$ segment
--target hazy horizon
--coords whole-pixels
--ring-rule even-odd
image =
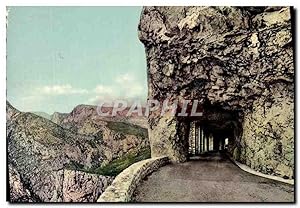
[[[45,112],[49,114],[56,112],[69,112],[76,106],[81,104],[96,105],[98,100],[131,99],[147,100],[147,93],[146,59],[143,45],[138,39],[137,29],[141,11],[141,7],[8,7],[7,46],[7,99],[13,106],[22,111]]]

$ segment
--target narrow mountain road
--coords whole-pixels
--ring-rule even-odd
[[[294,202],[294,186],[253,175],[242,170],[231,162],[228,158],[219,154],[215,154],[189,161],[189,162],[178,164],[171,164],[163,167],[146,178],[139,187],[135,191],[133,201],[138,202]]]

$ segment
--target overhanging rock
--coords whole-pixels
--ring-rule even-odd
[[[294,77],[291,9],[287,7],[144,7],[141,16],[139,27],[139,37],[145,46],[147,58],[148,74],[148,98],[161,101],[167,98],[171,100],[195,99],[199,100],[205,112],[218,109],[239,115],[234,121],[236,124],[232,145],[229,150],[234,158],[263,173],[279,175],[283,177],[293,178],[294,160]],[[171,160],[182,162],[187,160],[188,144],[188,137],[190,125],[190,119],[174,116],[167,113],[162,116],[152,113],[149,117],[149,133],[152,155],[153,157],[168,155]]]

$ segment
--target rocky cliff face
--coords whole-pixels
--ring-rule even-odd
[[[7,129],[8,151],[9,174],[10,184],[10,197],[11,201],[86,201],[95,201],[105,189],[108,184],[112,181],[112,177],[98,176],[91,174],[69,170],[67,170],[70,165],[74,163],[83,165],[87,167],[98,166],[105,157],[101,149],[92,137],[76,134],[57,125],[46,119],[30,113],[23,113],[16,110],[9,104],[7,104]],[[78,178],[81,185],[77,187],[79,182],[73,179]],[[87,186],[91,189],[89,191],[85,190]],[[68,187],[72,187],[71,191]],[[75,191],[75,194],[70,193]]]
[[[30,112],[44,118],[48,119],[49,121],[51,119],[51,115],[50,115],[47,113],[43,112],[39,112],[35,111],[36,112]]]
[[[86,135],[95,137],[95,139],[101,146],[104,154],[106,158],[104,163],[108,163],[114,159],[118,158],[131,151],[131,150],[138,151],[149,146],[147,130],[143,127],[147,126],[147,122],[146,117],[140,117],[136,116],[130,117],[125,116],[127,112],[121,112],[115,117],[100,117],[97,112],[97,106],[83,105],[79,105],[73,109],[71,113],[67,114],[55,113],[52,116],[52,121],[65,128],[82,135]],[[111,110],[110,108],[105,110]]]
[[[114,177],[101,175],[92,173],[95,168],[101,167],[115,159],[125,155],[131,152],[137,152],[149,145],[145,129],[140,128],[138,132],[134,125],[131,132],[121,132],[116,123],[112,122],[110,124],[94,123],[87,118],[83,120],[79,119],[72,115],[78,124],[67,128],[56,124],[46,119],[30,113],[24,113],[17,110],[7,103],[7,130],[8,152],[10,195],[10,201],[14,202],[23,201],[64,202],[91,202],[96,201],[105,188],[111,183]],[[116,129],[112,131],[105,125],[112,126]]]
[[[58,124],[62,123],[63,119],[69,114],[65,113],[54,112],[50,117],[49,120],[50,120],[55,123]]]
[[[87,173],[86,172],[71,170],[63,169],[55,172],[47,173],[50,176],[41,178],[39,179],[45,179],[47,180],[46,184],[42,182],[38,190],[37,187],[32,187],[30,182],[27,181],[26,177],[21,176],[17,170],[10,165],[9,166],[9,174],[10,196],[10,201],[13,202],[93,202],[97,200],[107,187],[112,183],[113,177],[110,177]],[[50,188],[45,186],[49,186],[54,189],[52,193],[46,188]],[[52,198],[44,198],[48,196]],[[44,174],[43,172],[38,174]]]
[[[97,112],[97,106],[89,105],[78,105],[69,113],[62,113],[56,112],[52,114],[50,119],[54,122],[65,126],[71,128],[71,126],[75,127],[76,129],[76,126],[80,127],[82,122],[88,119],[98,122],[104,121],[123,122],[128,123],[143,127],[144,128],[148,128],[148,125],[146,117],[142,116],[138,116],[136,112],[129,116],[127,116],[127,114],[130,108],[127,108],[122,111],[117,112],[116,116],[99,116]],[[111,115],[112,111],[112,107],[103,107],[102,106],[101,111],[105,113],[107,112]],[[142,109],[143,111],[146,109]]]
[[[144,43],[147,57],[148,73],[149,98],[162,100],[167,98],[180,101],[184,99],[198,100],[203,107],[205,116],[213,109],[217,113],[223,111],[235,116],[231,120],[234,135],[229,148],[234,157],[255,169],[263,172],[289,178],[293,177],[294,163],[293,159],[294,153],[294,77],[291,11],[289,7],[144,7],[141,16],[139,27],[139,38]],[[188,131],[191,120],[167,114],[162,117],[152,114],[149,118],[150,129],[149,134],[153,156],[167,155],[175,161],[185,161],[187,157],[187,149]],[[209,115],[204,121],[211,121]],[[226,121],[220,119],[221,123]]]

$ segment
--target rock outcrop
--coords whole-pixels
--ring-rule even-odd
[[[67,169],[74,164],[87,167],[99,166],[105,157],[102,150],[94,141],[93,137],[76,134],[57,125],[46,119],[30,113],[23,113],[18,111],[7,102],[7,129],[8,155],[10,187],[10,199],[12,202],[21,201],[41,201],[45,202],[54,201],[95,201],[114,178],[105,176],[96,176],[86,173],[78,173],[75,171],[68,172]],[[75,188],[80,184],[80,190],[76,193],[82,197],[75,196],[65,196],[66,191],[71,191],[66,187],[71,187]],[[85,186],[89,187],[90,191],[82,190]],[[71,177],[76,177],[81,180],[71,180]],[[94,185],[90,185],[92,179]]]
[[[51,119],[51,115],[48,114],[48,113],[37,111],[33,112],[30,112],[44,118],[48,119],[49,121]]]
[[[104,163],[108,163],[114,159],[118,158],[131,151],[131,150],[138,151],[149,146],[147,130],[145,127],[147,123],[146,117],[126,117],[126,111],[119,114],[114,117],[102,117],[97,114],[97,106],[85,105],[79,105],[74,108],[71,113],[53,113],[51,120],[57,124],[81,135],[93,136],[96,142],[101,146],[105,159]],[[111,109],[105,109],[110,111]]]
[[[112,182],[114,177],[110,177],[93,174],[88,173],[80,171],[68,170],[63,170],[63,174],[62,175],[63,177],[61,182],[62,186],[63,200],[65,202],[94,202],[104,191]]]
[[[286,7],[144,7],[141,16],[139,27],[139,38],[145,46],[147,59],[148,73],[148,98],[162,101],[167,98],[171,101],[196,100],[203,106],[204,118],[184,118],[166,113],[163,117],[153,113],[149,116],[149,135],[153,157],[167,155],[174,161],[187,161],[189,129],[190,122],[196,119],[205,122],[218,122],[224,125],[228,120],[231,124],[222,128],[228,129],[231,125],[233,135],[229,145],[229,151],[236,159],[263,173],[278,175],[288,178],[293,178],[294,159],[294,76],[292,26],[291,9]],[[223,112],[233,116],[227,120],[215,120],[210,117],[211,112],[216,113]]]
[[[26,188],[24,187],[24,183],[22,180],[20,175],[16,169],[12,167],[13,166],[9,164],[8,168],[9,176],[9,189],[10,201],[15,202],[32,202],[39,201],[37,200],[31,196],[31,192]]]
[[[87,173],[86,172],[71,170],[63,169],[52,173],[50,178],[46,177],[42,179],[47,179],[47,183],[42,185],[50,186],[55,189],[54,192],[54,196],[49,200],[45,200],[43,197],[49,194],[46,188],[42,187],[38,190],[32,187],[31,188],[31,184],[26,182],[26,175],[24,181],[19,174],[16,169],[9,165],[9,174],[10,196],[10,201],[13,202],[94,202],[104,191],[113,181],[113,177],[110,177]],[[43,171],[39,174],[43,175]],[[42,194],[42,197],[39,196]],[[54,187],[52,183],[54,183]]]
[[[55,123],[59,125],[61,123],[62,123],[63,120],[66,116],[67,118],[67,115],[69,114],[65,113],[54,112],[50,117],[49,121],[50,120]]]
[[[79,119],[73,114],[72,116],[76,121],[78,125],[73,126],[68,122],[70,128],[66,128],[34,114],[19,112],[7,102],[7,131],[8,153],[10,196],[10,202],[19,202],[23,201],[30,202],[92,202],[96,201],[104,190],[112,181],[114,177],[96,174],[92,171],[107,164],[113,160],[123,156],[131,152],[139,152],[140,150],[149,146],[146,130],[140,127],[138,130],[136,126],[131,126],[131,132],[120,131],[128,126],[122,126],[117,122],[106,123],[102,127],[101,122],[96,124],[89,120],[90,116],[88,116],[83,120]],[[68,120],[68,115],[64,115],[57,120],[62,120],[65,116]],[[110,131],[108,126],[115,129]]]
[[[99,116],[98,112],[97,111],[97,106],[89,105],[78,105],[69,113],[62,113],[56,112],[51,115],[51,120],[57,124],[61,124],[69,128],[70,128],[75,125],[80,124],[83,120],[90,119],[96,122],[106,121],[123,122],[136,125],[145,128],[149,127],[148,126],[147,120],[145,116],[140,116],[136,114],[138,113],[132,113],[132,115],[128,116],[127,115],[127,114],[130,109],[131,108],[127,108],[122,111],[118,111],[116,116],[110,116],[112,112],[113,107],[103,107],[102,105],[101,111],[110,113],[109,116]],[[141,110],[145,111],[145,108]]]

